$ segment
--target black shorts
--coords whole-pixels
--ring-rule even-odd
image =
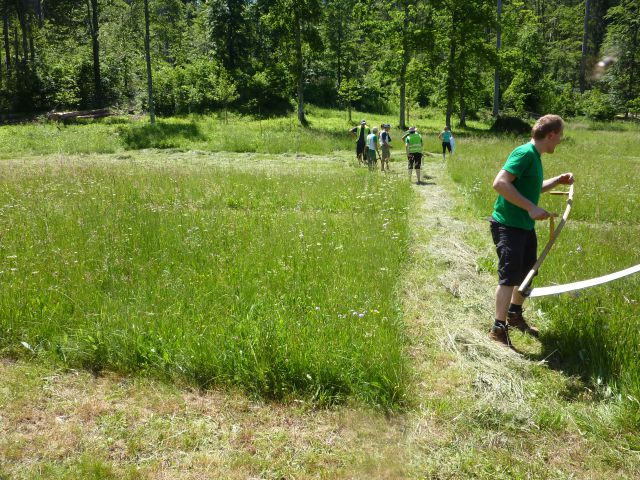
[[[365,144],[364,142],[357,142],[356,145],[356,154],[359,155],[364,154]]]
[[[516,286],[520,285],[535,263],[537,258],[537,240],[535,229],[527,230],[506,226],[496,221],[492,218],[490,221],[491,232],[499,260],[498,269],[499,285],[512,286]]]
[[[442,142],[442,153],[444,154],[446,151],[447,149],[450,153],[452,150],[450,142]]]
[[[414,169],[420,169],[421,167],[422,153],[409,153],[408,156],[408,168],[409,170]]]

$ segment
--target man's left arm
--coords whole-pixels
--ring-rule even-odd
[[[558,176],[548,179],[543,182],[542,188],[542,192],[545,192],[551,189],[560,184],[565,184],[570,185],[574,183],[574,177],[571,172],[567,172]]]

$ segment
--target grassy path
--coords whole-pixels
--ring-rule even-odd
[[[39,364],[0,362],[0,479],[67,478],[121,479],[282,478],[454,478],[639,478],[640,460],[638,436],[617,425],[618,407],[616,400],[552,369],[538,357],[541,348],[534,341],[515,335],[515,342],[528,354],[521,357],[492,344],[485,334],[491,319],[493,276],[476,267],[477,259],[491,254],[485,222],[471,219],[440,163],[426,163],[428,185],[415,187],[418,198],[412,221],[414,239],[410,268],[403,284],[409,351],[414,367],[412,400],[409,409],[389,416],[353,404],[319,411],[304,402],[282,405],[253,400],[235,392],[201,392],[144,379],[107,375],[96,378],[83,371],[61,372]],[[403,163],[393,164],[401,175]],[[545,329],[543,316],[536,321]]]

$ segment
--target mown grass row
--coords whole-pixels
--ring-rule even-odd
[[[574,172],[576,179],[574,207],[565,229],[548,257],[535,281],[537,285],[559,284],[596,277],[640,263],[638,244],[640,232],[640,145],[637,141],[639,128],[626,125],[623,129],[601,127],[593,131],[594,125],[569,124],[565,132],[565,139],[553,155],[542,156],[546,178],[568,171]],[[636,276],[577,293],[532,301],[529,308],[540,308],[549,321],[542,338],[545,348],[544,356],[552,355],[552,361],[557,361],[571,372],[590,377],[595,383],[609,385],[613,391],[628,397],[629,403],[640,407],[640,367],[637,361],[640,355],[640,278]],[[492,180],[514,147],[527,141],[526,137],[499,138],[483,137],[459,141],[459,149],[454,159],[448,166],[449,172],[468,198],[472,214],[485,219],[490,215],[496,195],[491,186]],[[562,213],[564,209],[564,197],[543,196],[541,205],[551,211]],[[548,223],[538,223],[540,249],[548,239]],[[495,268],[495,255],[479,260],[482,267]]]
[[[403,403],[408,369],[403,354],[403,328],[396,288],[407,253],[407,209],[412,193],[404,178],[340,169],[326,161],[322,168],[261,168],[237,169],[217,166],[215,160],[189,164],[143,156],[137,161],[96,159],[0,164],[0,347],[5,355],[49,355],[70,366],[131,372],[145,371],[154,376],[185,379],[199,386],[234,384],[266,397],[284,399],[298,395],[318,403],[330,403],[351,398],[387,408]]]

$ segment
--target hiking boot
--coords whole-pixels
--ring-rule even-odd
[[[505,346],[515,350],[512,344],[508,333],[509,325],[505,323],[504,324],[498,323],[494,323],[490,331],[489,335],[491,339]]]
[[[511,327],[515,328],[524,333],[526,333],[532,336],[537,337],[539,336],[539,330],[536,328],[531,326],[527,323],[523,317],[522,313],[518,312],[508,312],[507,317],[507,324]]]

